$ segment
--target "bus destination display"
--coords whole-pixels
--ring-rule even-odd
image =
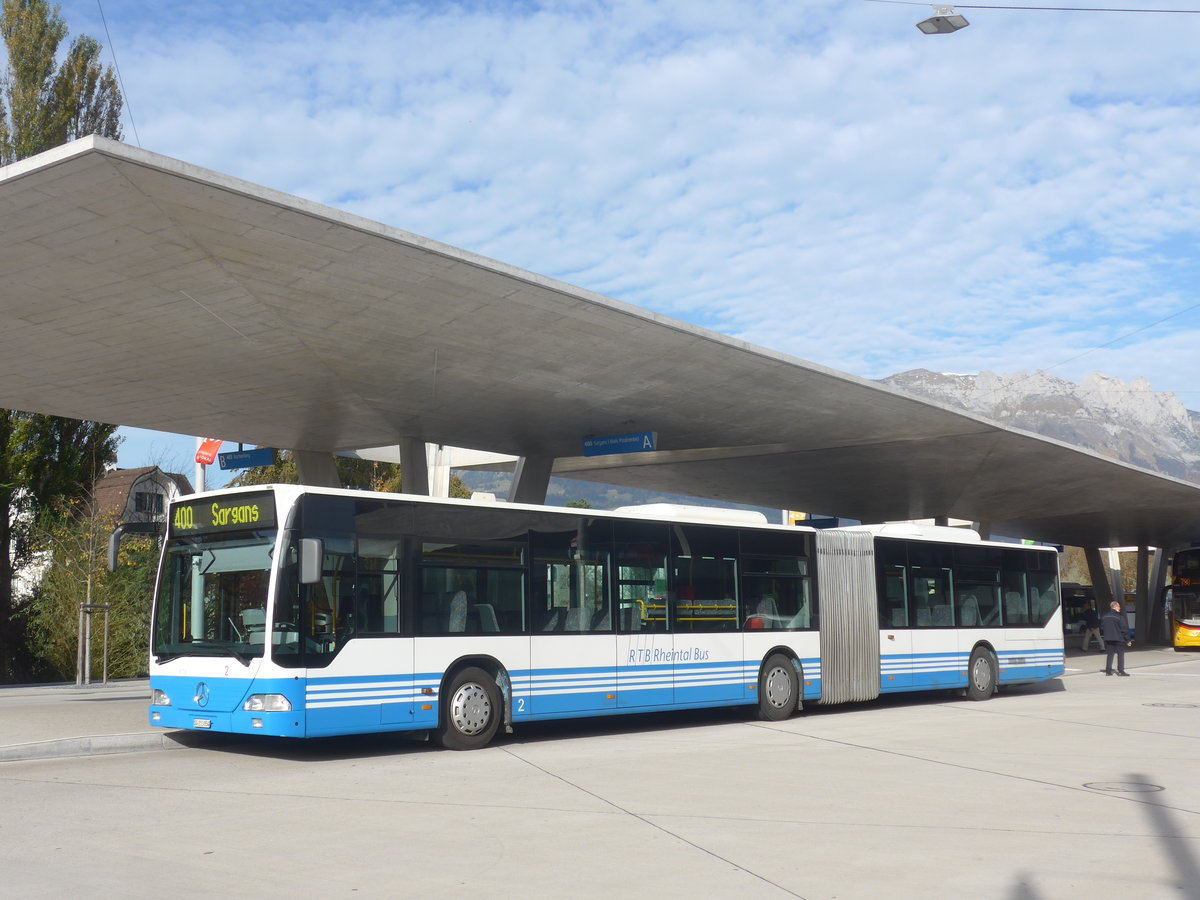
[[[213,499],[186,501],[174,504],[172,508],[170,527],[170,535],[175,536],[187,534],[238,531],[250,529],[273,528],[276,524],[274,497],[270,492],[258,494],[244,494]]]

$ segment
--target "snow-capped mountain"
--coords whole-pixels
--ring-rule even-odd
[[[998,375],[988,371],[974,375],[942,374],[916,369],[882,379],[882,383],[1010,425],[1084,447],[1096,453],[1200,484],[1200,414],[1188,410],[1171,392],[1155,392],[1146,380],[1139,378],[1129,382],[1094,372],[1078,384],[1041,371]]]

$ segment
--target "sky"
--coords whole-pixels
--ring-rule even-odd
[[[1076,382],[1092,371],[1149,383],[1199,410],[1200,284],[1200,66],[1200,15],[958,9],[972,24],[954,35],[925,36],[914,27],[933,7],[866,0],[615,0],[611,2],[343,3],[71,0],[60,4],[72,34],[89,33],[113,51],[127,100],[126,142],[356,214],[854,375],[875,379],[914,368],[963,373],[1045,370]],[[189,463],[195,442],[127,431],[120,464]],[[1156,0],[1152,8],[1189,9],[1187,4]]]

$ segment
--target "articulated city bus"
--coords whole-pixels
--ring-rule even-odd
[[[982,700],[1001,686],[1054,678],[1065,665],[1055,550],[989,542],[966,530],[893,525],[824,530],[746,522],[718,525],[698,514],[578,510],[279,485],[188,496],[171,504],[152,617],[150,721],[161,727],[303,737],[419,729],[457,750],[483,747],[502,728],[549,719],[738,705],[756,706],[765,719],[783,720],[807,702],[834,703],[869,700],[887,692],[954,688]]]
[[[1200,547],[1177,552],[1173,560],[1171,582],[1168,587],[1167,602],[1172,629],[1173,646],[1177,651],[1200,648]]]

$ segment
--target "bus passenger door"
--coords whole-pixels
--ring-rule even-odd
[[[309,674],[306,687],[306,735],[313,736],[396,729],[415,725],[413,677],[414,639],[398,635],[400,594],[398,550],[395,540],[357,543],[348,531],[326,531],[317,545],[323,552],[319,581],[304,585],[293,608],[276,610],[275,630],[280,640],[301,639]]]
[[[666,706],[673,703],[674,643],[667,600],[669,531],[663,524],[632,522],[616,525],[616,638],[617,706],[622,707]]]
[[[746,679],[743,635],[739,627],[739,606],[737,600],[737,537],[731,530],[679,524],[672,529],[674,541],[672,560],[674,592],[670,617],[675,635],[673,658],[674,670],[674,703],[679,704],[703,704],[746,699]],[[811,612],[806,579],[779,575],[772,584],[777,588],[785,586],[791,589],[779,594],[776,610],[785,620],[769,626],[805,627],[805,619]]]
[[[616,706],[615,660],[614,639],[606,582],[608,561],[605,553],[575,554],[575,559],[555,560],[543,551],[535,559],[534,585],[535,617],[530,646],[530,712],[538,717],[576,711],[609,709]],[[514,719],[519,718],[522,711],[518,706],[514,711]]]
[[[909,609],[912,645],[910,658],[911,670],[909,685],[911,689],[935,689],[961,686],[964,679],[958,646],[958,631],[954,628],[953,607],[951,593],[951,569],[945,566],[913,567],[909,571],[910,604]]]
[[[889,565],[884,561],[879,610],[880,646],[880,693],[910,689],[913,677],[912,654],[913,646],[907,591],[906,570],[904,566]]]

